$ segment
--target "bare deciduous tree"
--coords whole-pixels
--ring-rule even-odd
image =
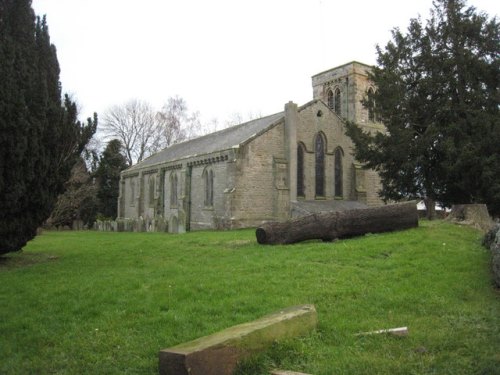
[[[116,138],[121,141],[126,159],[129,166],[141,161],[150,155],[175,143],[189,139],[205,133],[201,124],[199,111],[190,112],[185,100],[177,95],[169,98],[159,112],[154,109],[148,103],[137,100],[132,100],[122,105],[111,107],[103,117],[103,132],[110,138]]]
[[[129,166],[141,161],[153,152],[157,141],[158,134],[157,123],[155,119],[155,112],[151,106],[147,103],[134,99],[122,105],[118,105],[110,108],[105,114],[103,118],[103,130],[107,136],[119,139],[122,143],[126,159]]]

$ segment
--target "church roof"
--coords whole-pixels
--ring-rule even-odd
[[[284,117],[284,112],[274,114],[231,127],[203,136],[179,143],[170,146],[138,163],[125,171],[130,172],[159,164],[178,160],[190,157],[194,157],[208,154],[219,151],[227,150],[241,145],[267,129],[279,121]]]

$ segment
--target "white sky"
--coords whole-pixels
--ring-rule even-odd
[[[205,123],[216,117],[221,124],[238,113],[245,117],[257,114],[267,115],[283,110],[284,104],[291,100],[301,105],[312,99],[311,76],[322,71],[355,60],[369,64],[376,63],[375,44],[385,45],[390,38],[390,30],[397,26],[406,31],[409,20],[419,15],[425,20],[432,5],[432,0],[199,0],[33,0],[33,7],[38,15],[46,14],[52,43],[56,45],[61,72],[63,91],[72,94],[81,107],[81,118],[88,117],[95,111],[100,115],[110,106],[122,104],[132,98],[143,99],[158,108],[171,96],[179,95],[186,100],[190,110],[199,111]],[[492,16],[500,14],[500,0],[469,0],[468,4]]]

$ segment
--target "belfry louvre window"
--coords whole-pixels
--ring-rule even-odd
[[[304,176],[304,145],[300,142],[297,148],[297,196],[302,197],[306,196],[305,195]]]
[[[213,206],[214,196],[214,173],[212,169],[207,169],[204,171],[205,193],[205,199],[204,203],[205,207],[211,207]]]
[[[334,96],[332,90],[328,90],[327,97],[327,102],[328,106],[330,109],[334,109]]]
[[[170,194],[170,206],[175,208],[178,204],[177,189],[178,182],[177,175],[176,173],[172,173],[170,179],[170,185],[171,189]]]
[[[342,161],[343,153],[341,148],[337,148],[335,152],[334,176],[334,191],[335,197],[343,197],[343,174]]]
[[[324,137],[322,133],[317,133],[315,141],[315,191],[316,197],[325,197],[325,141]]]
[[[339,88],[338,87],[335,91],[334,106],[334,110],[340,117],[341,113],[341,93]]]

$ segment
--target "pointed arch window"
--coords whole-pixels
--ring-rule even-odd
[[[340,117],[341,115],[341,93],[339,88],[337,88],[335,89],[334,100],[334,110]]]
[[[327,95],[327,102],[328,106],[330,109],[334,109],[334,95],[332,91],[333,90],[328,90]]]
[[[301,143],[299,143],[297,149],[297,196],[300,197],[305,197],[304,175],[304,156],[305,152],[304,149],[304,145]]]
[[[132,178],[130,182],[130,206],[134,206],[135,204],[135,180]]]
[[[178,203],[178,194],[177,196],[178,180],[177,175],[176,173],[172,173],[170,179],[170,206],[173,207],[177,207]]]
[[[155,192],[155,176],[153,175],[151,175],[148,180],[149,190],[149,204],[150,206],[154,206]]]
[[[325,197],[325,156],[326,142],[323,133],[317,133],[315,140],[315,191],[316,197]]]
[[[335,152],[334,171],[334,193],[335,197],[343,197],[343,164],[342,166],[343,153],[342,148],[338,147]]]
[[[205,191],[205,196],[204,203],[205,207],[213,207],[214,197],[214,173],[212,169],[205,169],[203,179],[204,177]]]

